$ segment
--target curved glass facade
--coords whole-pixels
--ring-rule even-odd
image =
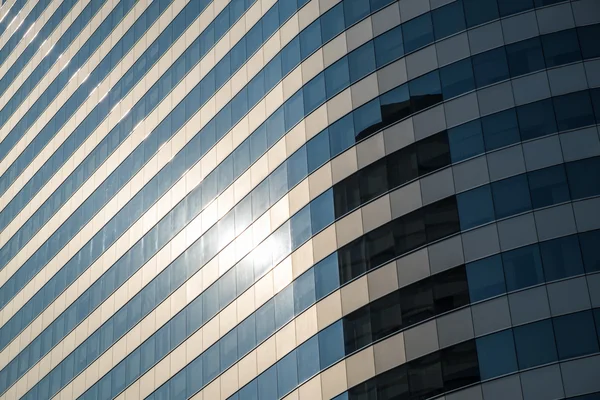
[[[600,399],[600,107],[600,6],[597,0],[55,0],[32,2],[11,0],[0,5],[0,51],[0,397],[10,399],[393,400]]]

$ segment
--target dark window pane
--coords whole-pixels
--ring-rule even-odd
[[[498,219],[503,218],[527,211],[531,209],[531,202],[529,194],[529,188],[526,174],[516,176],[492,183],[492,189],[496,218]]]
[[[579,199],[600,194],[600,158],[590,158],[566,164],[570,191],[573,199]]]
[[[451,164],[449,142],[447,132],[443,132],[438,134],[431,136],[416,143],[419,175],[423,175],[440,169]]]
[[[528,173],[529,186],[532,204],[533,208],[539,208],[568,201],[570,197],[565,169],[563,165],[559,165],[550,168],[546,168]]]
[[[501,16],[505,16],[513,14],[527,10],[533,8],[533,0],[498,0],[498,4]]]
[[[512,330],[509,329],[504,331],[476,339],[477,351],[481,376],[482,380],[493,378],[502,375],[513,372],[517,370],[517,361],[515,351],[515,347]]]
[[[410,115],[410,97],[408,89],[408,85],[405,84],[394,89],[380,96],[380,103],[382,120],[385,125],[388,125],[394,122],[402,119]]]
[[[475,302],[496,296],[506,292],[506,286],[504,278],[504,272],[501,258],[498,254],[490,257],[467,264],[466,269],[468,280],[468,284],[471,301]]]
[[[327,98],[330,98],[345,88],[350,84],[350,71],[348,61],[348,57],[344,57],[329,67],[325,71],[325,78],[326,90]]]
[[[428,398],[444,391],[444,383],[442,373],[441,361],[439,352],[419,358],[413,361],[408,364],[408,375],[411,398],[418,399],[423,399]]]
[[[407,368],[405,364],[403,366],[395,368],[378,375],[375,377],[377,384],[377,395],[379,400],[409,400],[409,393],[408,378],[406,370]]]
[[[352,114],[349,114],[328,127],[330,142],[331,156],[336,156],[351,146],[355,143],[354,128],[354,124]]]
[[[433,284],[435,308],[436,315],[461,307],[470,303],[466,272],[464,265],[433,276]]]
[[[392,222],[394,229],[394,237],[396,248],[396,254],[400,255],[418,247],[426,243],[427,240],[425,226],[424,216],[422,209],[413,212],[403,217]]]
[[[506,46],[507,57],[511,75],[513,78],[530,72],[537,71],[545,68],[545,64],[541,44],[539,38],[537,37],[531,39],[519,42]]]
[[[386,157],[389,184],[392,189],[406,183],[411,180],[415,179],[419,176],[416,149],[413,145],[398,151]]]
[[[593,231],[580,234],[579,237],[583,260],[586,272],[590,273],[591,272],[600,271],[600,230],[595,230],[597,231]]]
[[[399,26],[375,38],[374,41],[376,60],[376,64],[378,68],[390,62],[403,56],[404,52],[403,41],[401,27]]]
[[[594,110],[593,109],[590,97],[587,91],[583,91],[553,98],[554,104],[554,108],[558,125],[560,131],[572,129],[595,124]]]
[[[360,0],[350,0],[345,2],[344,3],[344,12],[346,27],[348,27],[353,24],[357,22],[361,19],[369,14],[370,10],[370,5],[368,1]]]
[[[400,330],[402,326],[402,314],[400,304],[400,295],[398,291],[396,291],[377,300],[370,304],[371,314],[371,323],[373,340],[378,340]]]
[[[394,239],[392,230],[388,228],[389,229],[383,230],[377,229],[370,232],[365,235],[366,256],[367,264],[367,270],[370,270],[387,262],[394,258],[395,254]]]
[[[563,359],[575,357],[598,352],[599,350],[594,320],[591,310],[553,318],[553,322],[559,359]]]
[[[465,30],[466,26],[462,2],[459,0],[439,8],[432,11],[433,22],[436,40],[446,37],[458,32]]]
[[[404,40],[404,44],[405,52],[408,53],[432,43],[434,40],[433,26],[430,12],[402,24],[402,29]]]
[[[361,203],[365,203],[384,193],[388,190],[387,171],[385,160],[379,160],[358,171]]]
[[[345,354],[349,354],[371,343],[372,339],[370,321],[370,315],[369,306],[367,305],[351,313],[343,318],[344,325]]]
[[[457,202],[460,216],[461,228],[463,230],[478,226],[494,220],[495,219],[494,206],[492,199],[491,189],[489,185],[483,186],[457,195]]]
[[[407,327],[431,317],[434,316],[434,307],[433,290],[432,290],[430,281],[422,281],[411,285],[401,292],[401,299],[402,323],[404,327]]]
[[[513,250],[502,254],[503,261],[507,286],[507,290],[511,291],[535,285],[544,282],[540,253],[537,244],[528,246]]]
[[[356,142],[367,137],[381,128],[381,124],[382,120],[381,115],[381,108],[379,102],[379,98],[375,98],[375,99],[354,110],[353,114],[355,130]]]
[[[335,185],[333,189],[334,195],[335,211],[336,219],[354,209],[360,205],[360,187],[358,174],[354,174]]]
[[[518,107],[517,111],[522,140],[527,140],[557,132],[557,127],[554,115],[554,110],[551,99],[548,99]]]
[[[460,228],[456,198],[453,196],[432,204],[424,208],[425,214],[425,221],[427,237],[427,242],[432,242],[457,232],[461,229]]]
[[[493,150],[516,143],[520,140],[519,128],[515,109],[511,109],[487,116],[481,119],[485,145],[487,151]]]
[[[552,362],[557,360],[557,355],[552,324],[550,319],[514,328],[514,335],[518,361],[520,370]]]
[[[583,58],[588,59],[598,57],[600,56],[600,46],[598,46],[597,38],[600,37],[600,24],[591,25],[577,28],[580,46]]]
[[[348,390],[348,400],[377,400],[377,389],[376,382],[373,378],[367,381],[357,385],[353,387]]]
[[[484,143],[482,130],[480,120],[474,120],[474,121],[449,129],[448,134],[452,158],[452,162],[457,162],[484,153]]]
[[[338,254],[341,283],[345,283],[365,273],[366,271],[365,246],[364,236],[355,240],[349,244],[338,250]]]
[[[464,0],[465,13],[468,27],[472,27],[498,18],[499,16],[496,0]]]
[[[540,247],[544,269],[545,281],[550,281],[564,278],[581,274],[584,272],[583,263],[577,235],[573,235],[540,243]]]
[[[431,106],[439,103],[443,100],[442,98],[441,89],[438,71],[434,71],[409,82],[409,90],[411,98],[411,106],[413,112],[417,112]]]
[[[471,63],[471,59],[468,58],[463,60],[453,63],[440,69],[440,74],[442,85],[442,89],[444,100],[457,96],[472,90],[475,88],[475,83]]]
[[[480,376],[475,341],[471,340],[442,350],[442,366],[444,385],[444,391],[449,391],[480,381]]]
[[[354,83],[360,79],[374,71],[376,67],[375,64],[375,59],[374,46],[371,40],[364,45],[355,50],[348,55],[348,62],[350,73],[350,82]]]
[[[492,84],[509,78],[509,71],[505,48],[501,47],[496,49],[490,50],[472,57],[475,80],[478,88]]]
[[[581,56],[577,34],[574,28],[569,30],[548,34],[542,36],[542,43],[546,64],[548,68],[573,62],[581,60]]]

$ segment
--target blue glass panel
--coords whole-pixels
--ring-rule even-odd
[[[321,331],[318,335],[319,347],[319,354],[321,369],[326,368],[341,359],[345,355],[344,348],[344,337],[342,321],[339,321]]]
[[[464,4],[466,18],[468,27],[472,27],[499,18],[499,13],[496,0],[463,0]]]
[[[599,351],[598,340],[593,315],[591,311],[586,311],[553,318],[553,323],[559,359],[565,359],[595,353]]]
[[[302,383],[320,371],[320,367],[319,356],[318,337],[314,336],[298,347],[297,351],[298,371],[298,375],[299,383]]]
[[[529,189],[533,208],[539,208],[561,203],[570,200],[570,196],[565,169],[563,165],[551,167],[533,171],[528,173]]]
[[[440,75],[442,86],[442,92],[445,100],[462,94],[472,90],[475,88],[475,82],[470,58],[469,58],[453,63],[440,69]]]
[[[506,292],[506,288],[502,260],[498,254],[484,259],[467,264],[466,268],[470,298],[473,302],[496,296]]]
[[[297,362],[296,351],[294,350],[277,362],[277,382],[278,394],[280,398],[284,397],[290,391],[298,385],[298,377]]]
[[[348,56],[347,55],[350,75],[350,82],[354,83],[374,71],[376,67],[375,62],[375,52],[373,42],[370,41],[352,52]]]
[[[525,325],[514,328],[514,335],[518,362],[520,370],[552,362],[557,360],[557,352],[554,337],[553,329],[551,320],[544,320],[538,322]]]
[[[348,57],[344,57],[325,70],[325,77],[327,99],[332,97],[350,84],[350,68],[348,62]]]
[[[477,352],[479,363],[479,368],[482,380],[493,378],[502,375],[513,372],[517,370],[517,361],[514,340],[512,331],[511,329],[476,339]]]
[[[452,162],[456,162],[484,153],[484,140],[480,120],[476,120],[453,128],[448,130],[448,135],[451,153]]]
[[[537,244],[528,246],[513,250],[502,254],[503,261],[507,286],[507,290],[511,291],[535,285],[544,282],[543,272],[540,253]]]
[[[436,40],[444,38],[458,32],[465,30],[466,25],[462,2],[459,0],[436,9],[432,11],[432,15],[435,35]]]
[[[531,202],[529,194],[529,189],[527,177],[524,173],[520,175],[492,183],[492,190],[494,202],[496,218],[500,219],[526,211],[531,210]]]
[[[511,109],[484,117],[481,119],[486,150],[489,151],[493,150],[516,143],[520,140],[519,128],[515,109]]]
[[[404,40],[404,48],[406,53],[409,53],[433,42],[434,38],[433,26],[430,13],[427,13],[402,24],[402,29]]]
[[[588,232],[580,234],[579,237],[583,260],[586,272],[591,272],[600,271],[600,230],[596,230],[594,231]]]
[[[585,273],[584,270],[579,243],[577,236],[573,235],[540,243],[540,247],[544,270],[544,274],[546,281],[551,281]]]

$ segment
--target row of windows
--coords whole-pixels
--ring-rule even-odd
[[[40,62],[7,102],[0,112],[0,127],[4,124],[33,89],[60,56],[87,25],[97,11],[101,9],[106,0],[91,1],[81,12],[57,41],[52,49]],[[0,96],[4,93],[39,49],[44,40],[49,37],[51,32],[59,25],[61,20],[75,3],[73,0],[62,3],[47,22],[0,80]],[[120,13],[124,14],[121,2],[116,8],[121,8]]]
[[[459,211],[461,218],[461,229],[465,230],[482,224],[541,207],[557,204],[574,199],[580,199],[600,194],[600,158],[592,158],[554,166],[518,175],[499,181],[494,182],[457,195]]]
[[[568,236],[523,247],[467,264],[467,269],[470,297],[472,301],[479,301],[509,292],[521,289],[542,283],[593,272],[600,272],[600,260],[597,247],[600,243],[600,231],[592,231],[575,235]]]
[[[352,388],[334,400],[353,400],[424,399],[489,378],[554,361],[599,352],[596,327],[600,327],[600,309],[594,309],[545,320],[511,329],[486,337],[461,343],[420,358],[390,370]],[[598,393],[574,398],[578,400],[598,399]],[[239,396],[236,400],[264,399],[260,396]],[[594,324],[594,314],[597,320]]]
[[[476,339],[482,379],[488,379],[518,370],[529,368],[569,358],[599,352],[598,335],[600,324],[600,309],[594,309],[544,320],[506,330]]]
[[[276,399],[282,397],[298,385],[351,353],[372,343],[431,317],[460,307],[469,303],[467,284],[464,265],[393,292],[351,313],[309,339],[241,390],[239,394],[244,398],[258,389],[264,395],[259,398]],[[236,362],[279,328],[277,318],[285,308],[286,296],[284,291],[275,297],[275,313],[268,307],[271,302],[260,308],[257,312],[217,342],[156,391],[149,399],[184,399],[195,393]],[[90,391],[88,399],[104,399],[100,390],[97,394]],[[294,313],[292,309],[285,323],[293,318]],[[267,336],[257,337],[264,330],[269,331]],[[254,342],[250,348],[248,342]]]
[[[21,32],[17,28],[7,41],[0,51],[0,66],[4,63],[23,37],[24,33],[22,30]],[[35,6],[23,20],[20,24],[21,26],[30,28],[46,8],[50,4],[51,0],[40,0]],[[6,23],[7,25],[12,21],[7,19]]]
[[[10,166],[0,179],[0,193],[4,193],[86,99],[122,58],[142,36],[172,0],[162,0],[151,4],[102,60],[89,76],[76,90]],[[123,96],[137,83],[133,76],[135,71],[139,80],[158,59],[158,40],[150,48],[155,51],[146,51],[110,91],[111,97],[106,96],[78,126],[75,130],[22,188],[7,206],[3,216],[0,220],[0,228],[4,228],[51,177],[83,142],[109,112],[109,99],[116,93],[120,95],[124,82],[129,83]],[[3,143],[8,140],[13,145],[6,145],[6,153],[18,142],[28,129],[56,97],[79,69],[99,47],[102,42],[121,21],[134,5],[135,1],[128,0],[119,3],[47,88],[19,122],[16,127],[25,126],[11,131]],[[7,104],[1,113],[0,120],[7,120],[29,94],[29,90],[24,88],[29,78]],[[66,200],[72,192],[62,194]],[[34,75],[40,79],[44,76]],[[199,2],[193,2],[199,7]]]
[[[210,175],[207,179],[207,185],[204,185],[210,189],[204,191],[203,202],[208,204],[217,193],[225,189],[227,182],[233,180],[231,174],[240,175],[244,167],[244,163],[249,163],[248,158],[254,160],[265,146],[271,144],[272,140],[267,141],[268,137],[266,129],[259,129],[250,139],[244,142],[233,155],[233,158],[229,158],[220,166],[216,172]],[[330,145],[334,152],[341,151],[341,148],[351,145],[351,141],[353,135],[352,131],[355,129],[354,125],[359,125],[362,118],[360,115],[354,115],[354,118],[345,118],[337,125],[331,126],[328,130],[332,130],[332,137],[339,136],[336,132],[343,132],[347,138],[336,142],[332,141]],[[456,128],[451,131],[451,138],[456,138],[451,142],[456,144],[452,147],[459,148],[470,141],[461,140],[464,135],[464,131],[475,131],[470,127],[475,126],[475,122],[471,125],[469,125],[470,129],[463,127]],[[309,151],[308,153],[313,157],[321,155],[325,155],[327,147],[327,143],[324,148],[322,139],[330,132],[320,134],[314,141],[310,142],[309,147],[313,147],[320,151]],[[526,120],[526,116],[530,115],[532,109],[536,109],[537,105],[530,105],[518,109],[522,120]],[[388,93],[386,96],[392,99],[399,97],[398,93],[407,90],[406,86]],[[370,104],[356,111],[360,114],[368,115],[372,108]],[[382,113],[390,102],[382,96]],[[122,217],[117,219],[123,226],[115,234],[120,231],[126,229],[127,223],[124,223]],[[561,98],[562,103],[574,103],[570,97]],[[164,182],[168,182],[163,175],[157,175],[157,181]],[[137,213],[126,212],[122,215],[128,215],[137,218]],[[392,117],[397,118],[401,117],[403,113],[394,113]],[[494,126],[494,123],[487,123],[483,121],[484,126]],[[589,104],[589,97],[583,93],[580,98],[587,98]],[[148,189],[154,191],[152,183],[149,183]],[[217,177],[221,183],[218,189],[216,183]],[[179,163],[179,157],[173,160],[175,164]],[[7,292],[6,295],[8,298],[12,297],[12,293]],[[165,175],[172,171],[164,168]],[[133,207],[137,210],[142,211],[142,207]],[[578,107],[577,110],[586,109],[586,107]],[[97,250],[103,248],[103,246],[96,246]],[[385,121],[389,122],[390,118],[386,116]],[[309,168],[311,169],[311,161],[309,158]],[[336,149],[336,143],[341,144],[337,146],[340,150]],[[453,154],[463,150],[455,150]],[[492,116],[487,118],[489,119],[497,117]],[[15,289],[19,287],[19,285],[15,285]],[[487,128],[484,128],[484,133],[486,132]],[[457,155],[452,158],[459,158]],[[375,100],[379,103],[379,98]],[[569,117],[568,112],[565,117]],[[180,153],[181,157],[185,154]],[[108,239],[107,243],[112,242]],[[592,108],[589,105],[587,109]],[[302,166],[301,160],[299,165]],[[512,112],[510,110],[505,113]],[[186,156],[190,153],[185,153]],[[295,182],[295,179],[290,180]],[[135,204],[129,203],[133,206]]]
[[[420,174],[429,172],[449,164],[449,157],[446,133],[444,132],[390,155],[336,185],[333,190],[335,201],[335,208],[337,216],[341,215],[359,205],[383,193],[388,190],[388,181],[396,186],[404,183]],[[32,348],[39,342],[46,343],[41,352],[37,351],[38,357],[28,358],[28,350],[24,353],[8,367],[15,371],[20,364],[20,374],[26,371],[29,365],[45,353],[69,331],[86,316],[117,287],[129,277],[136,270],[143,265],[159,246],[148,252],[147,257],[141,257],[143,241],[133,248],[134,251],[140,250],[136,259],[129,257],[122,258],[113,269],[95,283],[92,289],[88,292],[65,312],[68,323],[64,326],[62,317],[34,342]],[[333,220],[333,211],[323,212],[331,209],[331,201],[322,196],[319,201],[312,205],[314,217],[304,218],[310,212],[307,208],[294,217],[284,229],[291,229],[286,235],[288,244],[283,247],[294,249],[316,232]],[[198,267],[229,242],[230,238],[235,232],[239,233],[251,222],[250,218],[245,218],[241,221],[247,221],[242,227],[234,225],[234,221],[240,221],[236,216],[252,214],[251,209],[238,213],[242,208],[237,208],[220,223],[207,233],[201,246],[203,257],[203,262],[199,263]],[[364,272],[368,268],[360,258],[370,254],[373,248],[377,249],[383,244],[391,245],[389,234],[382,237],[375,235],[359,242],[358,249],[342,250],[339,256],[346,259],[340,261],[342,276],[346,276],[350,279],[357,274]],[[154,291],[154,284],[161,286],[166,290],[174,290],[185,279],[191,275],[192,271],[187,274],[178,272],[181,268],[174,267],[163,274],[168,278],[174,274],[170,285],[160,284],[158,279],[148,287],[148,291]],[[163,236],[165,243],[177,232],[178,228],[157,225],[157,232],[168,232]],[[414,177],[393,172],[405,170],[403,166],[412,160],[417,161],[414,170]],[[588,189],[595,185],[588,185],[587,181],[594,182],[593,177],[591,179],[583,173],[573,175],[579,178],[577,187],[584,187]],[[141,314],[133,313],[139,318],[132,318],[119,334],[114,335],[115,339],[136,323],[150,308]],[[283,185],[280,191],[271,197],[275,201],[290,188],[289,181],[287,185]],[[392,249],[386,248],[381,250],[381,257],[393,257],[395,253]],[[463,198],[467,198],[481,189],[476,190],[459,195],[459,208]],[[568,164],[568,168],[589,162],[594,160],[586,160]],[[255,215],[259,215],[271,205],[266,203]],[[598,170],[593,166],[589,166],[578,169],[593,171]],[[260,185],[248,199],[254,199],[253,194],[260,193]],[[165,291],[164,296],[158,296],[155,301],[161,301],[167,295]],[[512,190],[511,185],[507,185],[502,181],[505,188]],[[52,336],[52,331],[58,330],[60,334]],[[373,260],[377,266],[381,261],[377,258]],[[284,175],[293,169],[283,169]],[[18,376],[13,372],[12,376],[15,380]],[[541,174],[542,170],[531,174]],[[251,202],[239,204],[245,204],[249,207]],[[261,188],[270,188],[267,184]],[[329,216],[322,221],[325,214]],[[297,153],[305,157],[305,153]],[[329,207],[323,207],[329,202]],[[470,209],[467,205],[463,209]],[[43,292],[39,292],[40,299]],[[266,197],[270,196],[267,190]],[[256,276],[261,276],[259,271]],[[152,307],[157,303],[152,302]],[[271,192],[274,186],[270,186]],[[401,252],[408,250],[403,248]],[[352,270],[358,267],[358,271]],[[295,180],[291,185],[295,185]]]
[[[18,15],[20,11],[26,3],[26,0],[16,0],[6,13],[5,13],[1,22],[0,23],[0,35],[4,34],[4,32],[9,26],[14,17]],[[13,34],[17,32],[19,28],[17,28]],[[1,2],[4,4],[4,1]]]
[[[13,147],[23,136],[60,92],[88,58],[99,46],[124,16],[124,12],[129,10],[119,9],[120,15],[116,14],[101,25],[102,30],[96,30],[92,36],[86,41],[87,45],[81,48],[72,60],[74,64],[67,66],[53,81],[14,126],[2,142],[3,146],[0,155],[2,160]],[[101,81],[96,78],[100,75],[106,77],[114,65],[107,65],[111,58],[111,53],[101,61],[102,68],[95,68],[88,78],[90,80],[80,84],[77,89],[76,96],[72,95],[60,109],[55,116],[46,123],[47,127],[36,136],[43,134],[41,138],[31,143],[23,156],[29,162],[23,166],[19,165],[21,170],[26,166],[56,132],[83,102],[92,91]],[[17,97],[13,96],[10,102],[0,111],[0,124],[4,125],[29,93],[21,92]],[[138,40],[145,31],[139,31],[134,39],[133,26],[130,35],[131,42],[126,51]],[[159,8],[163,9],[173,0],[159,0],[164,5],[152,7],[157,17]],[[153,21],[146,25],[143,19],[138,19],[134,25],[149,27]],[[117,45],[118,51],[113,46],[112,55],[123,48]],[[69,0],[66,4],[73,5],[73,1]],[[133,4],[125,3],[131,9]],[[55,132],[48,132],[49,128]],[[35,142],[35,146],[30,145]],[[26,160],[21,160],[21,164]]]

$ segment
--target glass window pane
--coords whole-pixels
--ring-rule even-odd
[[[376,64],[378,68],[388,63],[401,57],[404,53],[403,41],[401,27],[397,27],[375,38],[374,43],[376,59]]]
[[[321,369],[324,369],[341,359],[345,355],[344,350],[344,336],[342,324],[342,321],[339,321],[319,332],[318,336],[319,346],[319,356],[321,367]]]
[[[510,78],[509,71],[505,48],[501,47],[496,49],[490,50],[472,57],[475,80],[478,88],[492,84]]]
[[[468,27],[472,27],[498,18],[499,16],[498,8],[495,0],[463,0],[464,2],[465,14]]]
[[[502,254],[503,261],[507,286],[508,291],[516,290],[531,286],[544,282],[544,279],[540,253],[537,244],[528,246],[513,250]]]
[[[553,98],[554,104],[554,108],[558,125],[560,131],[572,129],[595,124],[594,110],[593,109],[590,97],[587,91],[578,92]]]
[[[571,30],[562,31],[541,36],[546,65],[548,68],[581,60],[581,56],[577,34],[575,29],[569,29]]]
[[[526,174],[522,174],[517,176],[492,183],[492,189],[496,218],[498,219],[510,216],[526,211],[531,210],[531,202],[529,194],[529,188]]]
[[[568,181],[571,195],[573,199],[577,199],[594,196],[600,194],[600,158],[590,158],[566,164]]]
[[[350,75],[350,80],[352,84],[374,71],[376,67],[375,62],[374,44],[371,40],[348,55],[348,60]],[[358,0],[363,2],[365,0]]]
[[[444,38],[458,32],[465,30],[466,26],[463,8],[462,1],[456,1],[432,11],[433,22],[436,40]]]
[[[506,16],[527,10],[532,9],[534,5],[533,4],[533,0],[498,0],[498,6],[502,17]]]
[[[556,132],[557,128],[552,101],[549,99],[518,107],[517,111],[521,135],[522,140],[527,140],[550,134]]]
[[[583,274],[584,270],[579,243],[577,236],[574,235],[548,241],[540,243],[540,247],[542,258],[545,278],[547,282],[572,276]]]
[[[372,342],[370,315],[369,307],[365,306],[351,313],[343,318],[345,350],[345,354],[350,354],[366,346]]]
[[[519,368],[524,369],[552,362],[557,360],[557,354],[552,324],[551,320],[547,319],[542,321],[521,326],[514,328],[514,334]]]
[[[539,37],[519,42],[506,46],[507,57],[511,75],[513,78],[531,72],[538,71],[545,68],[545,63],[542,48]]]
[[[582,54],[584,59],[588,59],[598,57],[600,56],[600,46],[597,45],[597,38],[600,37],[600,24],[591,25],[577,28],[579,40],[580,45]]]
[[[418,399],[425,399],[436,395],[444,390],[440,353],[435,353],[416,359],[408,364],[408,375],[411,398]]]
[[[571,314],[553,318],[553,322],[559,359],[563,359],[575,357],[598,352],[599,351],[598,340],[593,316],[591,311],[578,312],[580,313]]]
[[[449,139],[452,162],[457,162],[484,153],[484,145],[483,134],[480,120],[475,120],[448,130],[448,137]]]
[[[506,287],[502,262],[500,255],[496,255],[467,264],[466,268],[468,280],[468,284],[471,301],[475,302],[496,296],[506,292]]]
[[[493,334],[476,339],[477,351],[479,362],[479,366],[482,380],[493,378],[502,375],[513,372],[517,370],[517,360],[515,352],[515,347],[512,330],[509,329],[504,331]]]
[[[402,29],[404,40],[404,46],[406,53],[409,53],[433,42],[434,40],[433,26],[430,12],[402,24]]]
[[[413,80],[409,82],[409,90],[411,98],[411,105],[413,113],[420,111],[426,108],[439,103],[443,100],[438,70],[432,72]]]
[[[481,119],[485,145],[487,151],[493,150],[516,143],[520,140],[519,128],[515,109],[511,109],[487,116]]]
[[[596,230],[594,231],[588,232],[580,234],[579,237],[583,260],[586,272],[591,272],[600,271],[600,230]]]
[[[569,200],[570,196],[565,169],[563,165],[560,165],[552,167],[546,168],[528,173],[528,177],[530,193],[533,208],[539,208],[561,203]]]
[[[472,90],[475,88],[475,84],[471,62],[471,58],[468,58],[463,60],[453,63],[440,69],[440,74],[442,85],[442,92],[445,100],[462,94]]]

